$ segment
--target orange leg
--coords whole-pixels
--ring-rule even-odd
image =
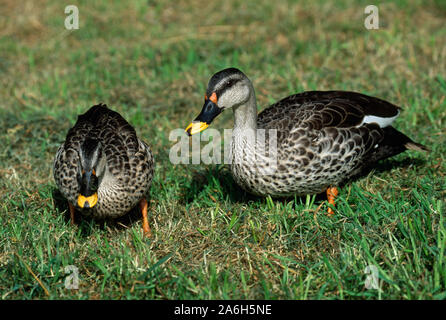
[[[142,220],[143,226],[144,236],[149,237],[151,236],[151,230],[149,226],[147,213],[148,209],[148,203],[146,199],[144,198],[140,200],[140,205],[143,221]]]
[[[75,215],[75,207],[69,202],[68,201],[70,213],[70,220],[72,225],[76,224],[75,223],[74,217]]]
[[[338,194],[339,193],[337,188],[335,187],[329,187],[326,192],[328,201],[331,205],[335,206],[335,199]],[[332,215],[333,213],[334,215],[334,211],[329,206],[328,210],[328,214]]]

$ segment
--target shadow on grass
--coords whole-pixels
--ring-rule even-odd
[[[200,193],[207,188],[219,185],[223,194],[228,197],[231,202],[238,203],[246,203],[250,201],[263,201],[264,197],[252,195],[237,185],[232,177],[230,172],[227,168],[214,166],[210,166],[202,171],[194,171],[189,184],[184,187],[182,199],[183,203],[188,204],[196,200]],[[355,176],[347,180],[337,187],[342,187],[348,184],[356,181],[368,175],[373,170],[377,174],[389,171],[396,168],[406,168],[412,165],[417,166],[422,166],[426,163],[426,159],[422,158],[411,158],[407,157],[402,160],[389,159],[381,161],[374,166],[368,167]],[[306,202],[306,196],[290,196],[292,197],[274,198],[275,201],[286,203],[294,199],[296,204]],[[316,195],[315,201],[321,201],[326,200],[326,192],[322,192]]]
[[[265,197],[253,195],[241,188],[234,180],[228,169],[224,168],[217,168],[212,166],[200,171],[195,171],[189,184],[185,186],[182,193],[183,195],[182,201],[186,204],[191,203],[197,199],[201,192],[208,188],[219,187],[224,196],[234,203],[243,203],[265,201]],[[295,199],[297,203],[305,203],[306,199],[306,196],[290,196],[292,197],[274,198],[274,201],[285,203]],[[324,200],[325,193],[316,195],[316,200]]]
[[[345,185],[356,181],[368,175],[373,171],[373,174],[378,174],[390,171],[390,170],[398,168],[407,168],[410,166],[424,166],[426,162],[426,158],[413,158],[407,157],[401,160],[391,159],[387,159],[379,162],[373,166],[366,167],[358,174],[346,180],[341,186],[341,187]]]
[[[374,169],[376,173],[380,173],[388,171],[395,168],[406,168],[412,165],[416,167],[420,167],[425,165],[427,161],[425,156],[424,158],[420,157],[415,158],[405,157],[404,159],[400,160],[392,159],[388,159],[380,162],[376,165],[373,167],[369,168],[366,174],[367,174]]]
[[[75,218],[75,225],[79,228],[81,236],[87,237],[91,235],[96,227],[104,231],[108,225],[118,230],[126,229],[132,227],[136,223],[141,220],[141,215],[138,204],[133,209],[123,216],[115,219],[96,219],[90,216],[82,214],[80,211],[76,211]],[[67,223],[71,223],[70,218],[68,202],[56,187],[52,191],[52,195],[57,211],[64,214],[64,219]]]
[[[225,197],[228,197],[230,201],[235,203],[244,202],[251,200],[255,201],[262,198],[248,193],[235,183],[229,171],[225,168],[221,166],[220,167],[214,166],[208,166],[202,170],[192,171],[192,179],[184,186],[182,191],[181,202],[187,204],[191,203],[196,200],[200,193],[209,188],[216,189],[214,188],[219,188]]]

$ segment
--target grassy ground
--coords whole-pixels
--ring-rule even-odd
[[[442,1],[396,1],[379,4],[380,30],[370,31],[364,28],[364,9],[368,1],[207,1],[150,1],[78,2],[81,29],[69,32],[64,29],[64,3],[59,1],[2,1],[0,21],[0,159],[0,293],[1,299],[227,299],[231,298],[294,299],[446,299],[445,140],[446,100],[446,7]],[[199,112],[208,78],[215,72],[227,66],[240,67],[253,81],[259,102],[259,109],[285,96],[300,91],[337,89],[358,91],[384,98],[404,108],[396,127],[433,150],[430,154],[407,152],[379,164],[371,174],[341,188],[336,213],[332,218],[315,210],[325,198],[312,196],[280,201],[252,197],[242,192],[234,183],[226,168],[219,166],[193,165],[172,165],[169,161],[169,131],[185,127]],[[158,163],[150,197],[152,239],[143,239],[140,222],[136,213],[115,223],[100,224],[83,219],[75,228],[68,223],[66,204],[61,200],[52,177],[52,158],[77,115],[98,102],[107,103],[132,123],[140,136],[152,146]],[[65,267],[70,265],[78,267],[80,277],[79,290],[65,289]],[[375,266],[379,272],[380,290],[366,288],[366,266]],[[212,125],[215,129],[232,127],[232,113],[222,114]]]

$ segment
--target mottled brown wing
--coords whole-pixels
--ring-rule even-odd
[[[285,133],[297,127],[320,130],[327,127],[334,127],[341,128],[354,127],[360,125],[365,116],[373,116],[379,118],[391,118],[397,116],[399,112],[399,107],[383,100],[358,93],[345,91],[310,91],[290,96],[272,105],[259,114],[259,123],[264,128],[277,128]]]
[[[378,120],[395,118],[399,113],[399,107],[380,99],[353,92],[339,91],[329,91],[325,92],[310,91],[288,97],[269,107],[260,114],[258,119],[259,127],[266,129],[277,129],[277,139],[290,147],[294,144],[299,148],[306,146],[323,153],[331,153],[333,159],[340,159],[342,153],[353,150],[358,150],[345,158],[345,163],[357,168],[370,162],[385,158],[404,151],[404,143],[409,140],[400,139],[391,145],[392,138],[398,137],[394,135],[386,137],[390,133],[394,133],[395,129],[381,128]],[[377,119],[377,122],[362,123],[367,115],[371,119]]]
[[[103,149],[106,155],[108,168],[113,175],[118,176],[121,171],[125,169],[125,163],[128,166],[129,159],[138,151],[138,141],[136,133],[133,127],[118,113],[109,109],[103,103],[92,107],[85,113],[79,116],[77,122],[69,131],[64,144],[65,153],[64,157],[68,157],[68,162],[73,164],[73,168],[66,169],[77,169],[78,156],[78,152],[83,141],[88,137],[101,141]]]
[[[129,164],[129,158],[132,158],[138,150],[138,141],[136,132],[132,126],[118,113],[109,109],[104,105],[96,105],[84,114],[79,117],[78,122],[90,122],[93,126],[89,135],[100,140],[107,159],[108,170],[114,175],[118,177],[124,171],[130,169]]]

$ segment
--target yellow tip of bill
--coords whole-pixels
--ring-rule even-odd
[[[184,130],[190,135],[192,135],[196,133],[200,132],[204,130],[209,126],[207,123],[203,122],[193,122]]]
[[[80,195],[79,194],[77,203],[80,208],[90,208],[94,207],[97,203],[98,199],[98,197],[97,193],[94,193],[94,194],[88,197],[82,196],[84,195]]]

